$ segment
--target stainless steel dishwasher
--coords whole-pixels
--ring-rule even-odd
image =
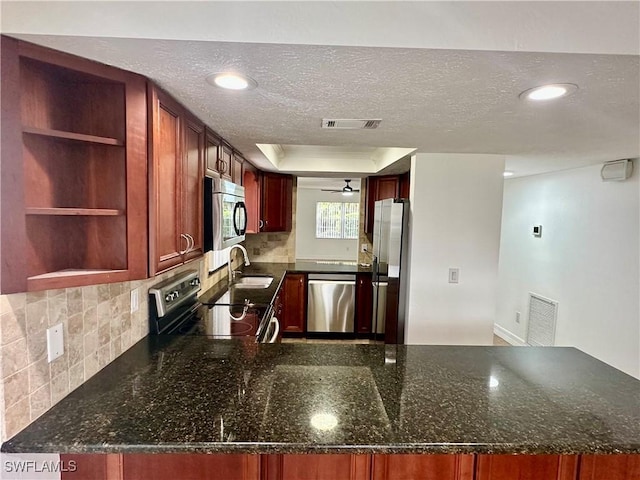
[[[308,274],[308,296],[307,331],[315,333],[354,333],[354,313],[356,276],[347,274]]]

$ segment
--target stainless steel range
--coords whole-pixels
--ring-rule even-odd
[[[214,338],[228,338],[242,336],[254,336],[259,342],[267,342],[271,339],[265,338],[266,328],[261,329],[260,321],[269,313],[267,307],[262,308],[252,305],[247,301],[241,304],[218,303],[214,305],[203,304],[198,300],[197,295],[201,288],[199,274],[197,270],[191,270],[162,282],[149,289],[149,310],[150,332],[155,335],[202,335]]]

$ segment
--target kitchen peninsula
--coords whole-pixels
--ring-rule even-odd
[[[640,471],[640,385],[638,381],[573,348],[549,348],[287,344],[257,344],[250,340],[215,340],[205,337],[150,336],[144,339],[1,447],[3,452],[60,452],[63,458],[77,458],[79,471],[62,478],[179,478],[188,478],[253,479],[349,478],[356,479],[504,479],[509,478],[564,479],[636,479]]]

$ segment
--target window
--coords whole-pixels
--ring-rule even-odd
[[[357,239],[359,227],[359,203],[325,202],[317,202],[316,209],[316,238],[339,239]]]

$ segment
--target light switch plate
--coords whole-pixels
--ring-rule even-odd
[[[449,283],[459,283],[459,269],[457,268],[450,268],[449,271],[449,280],[448,278]]]
[[[60,323],[48,329],[47,330],[47,343],[48,361],[49,363],[63,355],[64,351],[64,346],[63,325],[64,324]]]

